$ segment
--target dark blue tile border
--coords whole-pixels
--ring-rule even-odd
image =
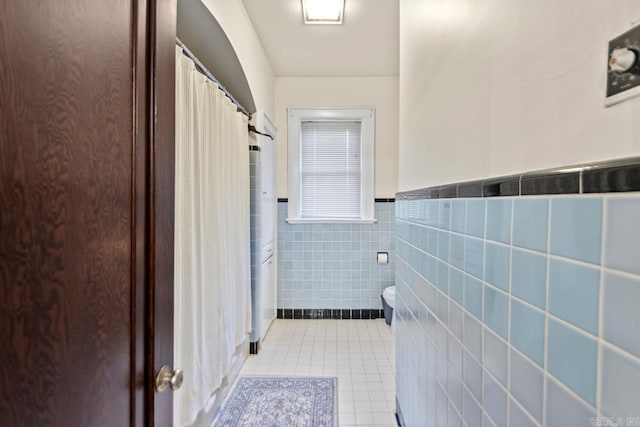
[[[373,319],[384,318],[384,312],[380,309],[277,309],[277,318],[282,319],[350,319]]]
[[[457,197],[457,185],[455,186],[443,186],[435,188],[434,191],[438,196],[438,198],[453,198]]]
[[[527,176],[529,175],[522,176],[520,183],[520,195],[542,195],[565,194],[580,194],[580,174],[577,172],[575,173],[542,174]]]
[[[640,159],[631,159],[618,162],[613,162],[597,167],[584,170],[582,177],[583,193],[596,193],[617,192],[640,191]]]
[[[457,192],[456,193],[456,197],[463,197],[468,198],[479,197],[483,197],[483,181],[475,181],[473,182],[468,182],[457,184],[456,188]]]
[[[640,157],[634,158],[600,162],[596,163],[524,173],[524,174],[499,177],[476,181],[463,182],[397,193],[396,200],[404,200],[481,197],[491,197],[531,195],[577,194],[640,191]]]
[[[376,203],[391,203],[395,202],[395,198],[375,198],[374,201]],[[288,203],[288,198],[278,198],[278,203]]]
[[[483,197],[516,196],[520,194],[520,178],[519,174],[514,176],[509,176],[487,180],[483,181]]]

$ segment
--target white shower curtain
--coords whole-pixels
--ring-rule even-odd
[[[176,161],[175,256],[174,365],[184,370],[185,378],[183,386],[174,396],[174,426],[190,426],[229,370],[235,349],[247,339],[250,328],[249,169],[247,120],[216,85],[195,69],[194,63],[176,48]]]

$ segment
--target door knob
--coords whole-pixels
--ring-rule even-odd
[[[171,390],[176,390],[180,388],[183,382],[184,377],[182,369],[176,369],[173,373],[167,365],[163,365],[160,369],[156,377],[155,382],[155,388],[157,392],[162,392],[170,386]]]

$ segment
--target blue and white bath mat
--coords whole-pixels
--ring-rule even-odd
[[[335,427],[338,423],[336,378],[328,377],[240,377],[214,423],[214,427]]]

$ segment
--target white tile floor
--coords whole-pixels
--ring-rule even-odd
[[[395,427],[395,357],[394,336],[382,319],[370,320],[292,320],[276,319],[269,331],[258,355],[249,356],[239,375],[270,375],[333,376],[338,377],[339,422],[341,427],[362,426],[376,426]]]

